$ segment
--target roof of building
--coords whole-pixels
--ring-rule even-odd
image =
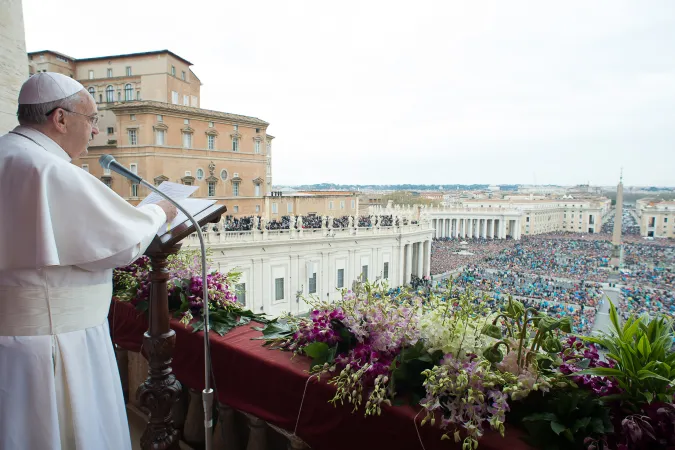
[[[144,52],[124,54],[113,55],[92,57],[88,58],[74,58],[58,52],[50,50],[46,50],[34,52],[28,52],[28,55],[32,55],[42,53],[51,53],[65,57],[77,62],[101,60],[116,58],[133,57],[144,56],[148,56],[167,53],[184,62],[189,65],[194,65],[185,59],[174,53],[166,49],[160,50]]]
[[[124,102],[109,108],[108,109],[114,112],[125,112],[130,111],[141,112],[145,112],[144,110],[177,112],[198,115],[202,117],[206,116],[214,118],[225,119],[234,122],[254,124],[266,126],[270,124],[258,118],[247,116],[192,107],[188,106],[166,103],[155,101],[131,101],[129,102]]]
[[[62,53],[50,50],[42,50],[44,51],[28,52],[26,54],[30,56],[38,54],[49,53],[57,55],[68,59],[72,61],[75,61],[76,59],[72,57]]]
[[[312,195],[319,196],[350,196],[357,195],[357,192],[347,191],[333,191],[311,190],[304,190],[302,191],[298,191],[299,193]]]

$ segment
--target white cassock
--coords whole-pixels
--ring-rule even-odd
[[[0,138],[0,450],[131,450],[127,418],[116,360],[110,337],[107,319],[112,293],[112,268],[129,264],[143,253],[167,217],[156,204],[136,208],[125,201],[92,175],[70,163],[70,158],[54,141],[36,130],[20,126]]]

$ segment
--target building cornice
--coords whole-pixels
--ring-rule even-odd
[[[232,124],[243,124],[255,126],[262,128],[266,127],[270,124],[258,118],[210,110],[154,101],[146,101],[138,100],[119,103],[109,108],[110,110],[124,114],[158,114],[203,120],[217,121]]]

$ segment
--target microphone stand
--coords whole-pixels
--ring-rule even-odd
[[[209,342],[209,311],[208,292],[206,268],[206,256],[204,240],[201,228],[192,215],[177,202],[151,184],[140,178],[140,184],[161,196],[172,204],[186,216],[195,227],[200,242],[201,256],[202,288],[204,328],[205,387],[202,393],[202,400],[204,411],[205,443],[205,450],[211,450],[212,446],[212,430],[213,424],[212,413],[212,409],[214,393],[210,386],[210,355],[209,351],[210,347]]]

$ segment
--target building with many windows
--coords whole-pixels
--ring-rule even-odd
[[[227,205],[229,213],[235,215],[254,215],[265,208],[264,197],[271,192],[272,183],[271,164],[271,144],[274,137],[267,134],[268,123],[257,118],[199,108],[201,82],[191,69],[191,62],[167,50],[79,59],[52,50],[28,53],[29,73],[48,71],[69,75],[82,83],[96,101],[99,109],[99,133],[91,142],[88,155],[72,161],[100,179],[128,201],[135,204],[148,194],[145,189],[114,173],[104,172],[97,162],[100,155],[110,153],[120,162],[146,179],[158,184],[166,180],[199,187],[194,197],[212,198]]]
[[[643,198],[636,201],[636,209],[641,236],[647,237],[675,238],[675,201],[666,201],[658,199]]]

